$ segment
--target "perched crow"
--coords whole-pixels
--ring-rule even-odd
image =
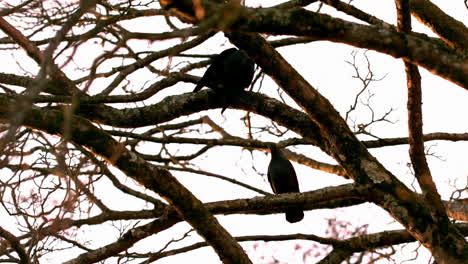
[[[197,92],[202,88],[206,86],[212,89],[217,93],[222,96],[223,103],[224,105],[221,114],[228,107],[231,100],[235,100],[245,88],[249,86],[252,80],[254,73],[254,63],[244,52],[235,48],[231,48],[226,50],[225,50],[215,57],[203,76],[198,82],[193,92]]]
[[[296,192],[300,192],[297,177],[294,169],[290,161],[284,157],[280,150],[274,145],[270,145],[271,155],[271,160],[268,169],[268,179],[274,193],[278,194]],[[286,220],[291,223],[299,222],[303,219],[304,215],[303,211],[301,207],[290,207],[286,212]]]

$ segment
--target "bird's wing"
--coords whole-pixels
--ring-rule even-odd
[[[295,172],[295,170],[293,166],[289,160],[286,160],[285,165],[284,163],[285,168],[288,172],[288,176],[289,176],[287,183],[289,192],[299,192],[299,186],[297,176]]]
[[[273,163],[270,161],[269,172],[269,179],[273,189],[275,193],[299,192],[299,186],[296,174],[294,168],[290,162],[290,161],[282,157],[279,159],[275,159]]]
[[[206,85],[203,84],[202,78],[203,79],[202,77],[197,83],[196,87],[194,88],[193,92],[197,92]]]
[[[218,79],[223,78],[225,65],[224,64],[226,60],[229,56],[238,50],[235,48],[231,48],[223,51],[212,59],[212,62],[208,68],[205,72],[202,78],[198,81],[196,86],[193,92],[197,92],[206,85],[214,90],[219,83]]]
[[[274,174],[271,162],[270,163],[268,168],[267,177],[268,175],[268,180],[272,189],[275,194],[277,193],[277,191],[275,187],[275,183],[273,179],[274,177],[273,172]]]

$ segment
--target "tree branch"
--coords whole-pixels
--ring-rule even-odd
[[[227,34],[230,40],[237,46],[245,50],[252,59],[276,82],[304,109],[310,118],[317,126],[321,135],[328,143],[326,153],[330,153],[346,171],[349,176],[359,184],[374,184],[368,199],[374,202],[391,213],[397,219],[422,243],[433,252],[437,259],[451,259],[455,262],[468,258],[468,252],[464,252],[466,241],[450,223],[433,215],[427,208],[425,203],[379,163],[368,151],[365,147],[353,134],[347,125],[327,99],[321,95],[279,54],[261,37],[256,34],[247,34],[235,32]],[[439,231],[427,232],[429,226],[416,220],[422,218],[426,220],[431,219],[431,227]],[[407,213],[402,214],[402,210]]]
[[[437,132],[435,133],[431,133],[423,135],[423,139],[426,143],[426,141],[442,140],[453,141],[468,141],[468,133],[447,133]],[[392,146],[399,145],[408,144],[410,138],[404,137],[399,137],[397,138],[383,138],[383,139],[363,141],[366,147],[371,148],[375,148],[387,146]]]
[[[428,70],[468,90],[468,75],[465,68],[466,58],[443,46],[419,35],[399,33],[394,28],[364,25],[346,21],[323,14],[316,13],[299,8],[293,8],[288,10],[271,8],[263,8],[265,9],[246,10],[230,28],[241,31],[264,33],[279,35],[286,35],[307,36],[351,45],[362,48],[375,50],[382,53],[390,55],[396,58],[403,58]]]
[[[449,221],[443,204],[432,177],[425,155],[423,134],[422,105],[421,77],[417,66],[405,60],[404,61],[405,69],[407,81],[408,97],[407,107],[408,111],[409,145],[409,152],[416,178],[423,192],[423,194],[429,205],[435,209],[438,214],[440,219],[445,221],[448,226]],[[410,0],[396,0],[398,30],[407,33],[411,31]]]
[[[147,224],[131,229],[122,235],[117,241],[102,247],[82,254],[75,258],[64,263],[65,264],[95,263],[115,255],[121,252],[126,250],[132,246],[137,242],[145,238],[170,227],[180,221],[180,219],[173,210],[172,213],[165,216],[155,220]]]
[[[24,248],[21,244],[20,240],[18,238],[8,231],[1,227],[0,228],[0,236],[7,240],[11,247],[15,250],[18,255],[20,259],[19,263],[22,264],[31,264],[30,259],[27,253]]]
[[[89,121],[72,115],[69,124],[64,123],[65,117],[63,112],[53,110],[46,111],[33,107],[25,112],[23,125],[35,127],[48,133],[63,136],[63,128],[68,125],[70,140],[76,143],[87,147],[97,154],[108,160],[112,164],[134,179],[142,184],[147,188],[155,191],[162,196],[176,208],[179,214],[199,232],[215,250],[222,260],[227,263],[251,263],[243,250],[232,237],[218,222],[195,196],[175,179],[167,170],[160,169],[139,158],[132,152],[127,150],[106,133],[94,126]],[[12,101],[0,97],[0,118],[4,120],[11,115]]]
[[[319,208],[326,208],[325,205],[330,204],[334,201],[342,201],[346,203],[360,197],[360,193],[367,187],[358,187],[352,184],[346,184],[344,185],[324,188],[320,190],[297,194],[291,194],[273,195],[265,197],[257,197],[249,199],[242,199],[208,203],[204,205],[214,213],[230,214],[239,213],[256,213],[263,214],[277,212],[284,212],[287,208],[289,204],[295,204],[299,203],[304,205],[304,209]],[[132,229],[128,231],[118,240],[105,246],[83,254],[76,258],[65,263],[67,264],[92,263],[105,259],[129,248],[137,242],[145,238],[168,228],[181,220],[176,214],[174,210],[168,209],[168,211],[160,218],[149,223]],[[343,204],[338,205],[343,207]]]
[[[462,52],[462,53],[468,50],[468,30],[463,23],[444,13],[443,11],[430,1],[426,0],[410,0],[410,9],[412,14],[422,23],[431,29],[452,47]]]

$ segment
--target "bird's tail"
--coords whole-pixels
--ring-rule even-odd
[[[193,92],[197,92],[202,88],[203,88],[204,85],[200,82],[198,82],[196,86],[193,91]]]
[[[223,114],[225,110],[229,107],[229,104],[225,104],[222,109],[221,112],[221,114]]]
[[[233,103],[238,101],[240,96],[245,92],[243,91],[238,91],[230,89],[226,90],[225,89],[224,93],[221,98],[221,103],[222,107],[221,114],[229,107],[232,106]]]
[[[303,210],[300,208],[294,207],[296,208],[291,208],[286,211],[286,220],[290,223],[294,223],[298,222],[302,220],[304,216]]]
[[[230,100],[231,102],[230,94],[224,94],[220,97],[220,101],[222,106],[221,114],[223,114],[226,109],[230,106]]]

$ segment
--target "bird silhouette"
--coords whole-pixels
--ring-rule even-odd
[[[225,50],[213,58],[212,62],[201,79],[198,82],[193,92],[196,92],[205,86],[210,88],[216,92],[221,98],[223,107],[221,113],[223,113],[233,100],[234,100],[241,94],[243,90],[249,86],[253,78],[254,72],[254,62],[249,58],[245,52],[234,48]]]
[[[294,169],[290,161],[286,159],[280,149],[278,149],[276,145],[270,145],[271,156],[271,160],[269,164],[268,171],[268,180],[271,186],[274,193],[277,194],[299,192],[299,186],[296,174]],[[286,210],[286,220],[291,223],[299,222],[303,219],[304,215],[302,208],[299,206],[292,206]]]

